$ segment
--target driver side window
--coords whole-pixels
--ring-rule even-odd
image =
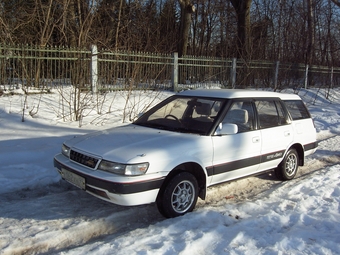
[[[250,101],[244,100],[246,101],[238,101],[234,102],[228,111],[222,123],[227,123],[236,124],[238,127],[238,133],[254,130],[254,112],[252,104],[252,102]]]

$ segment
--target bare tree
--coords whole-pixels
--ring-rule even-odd
[[[314,10],[314,1],[312,0],[307,0],[307,10],[308,8],[307,14],[308,34],[308,38],[306,54],[306,63],[310,65],[313,63],[314,58],[315,38],[315,29]]]
[[[214,0],[198,0],[197,3],[197,10],[194,15],[194,18],[192,24],[192,33],[190,46],[191,48],[190,55],[201,55],[208,56],[215,51],[214,47],[215,47],[214,43],[215,35],[217,38],[217,29],[219,16],[218,13],[219,12],[218,8],[219,4]]]
[[[115,36],[115,50],[118,50],[119,42],[119,34],[121,19],[122,8],[123,4],[123,0],[120,0],[119,5],[118,13],[118,17],[116,29]]]
[[[333,3],[339,7],[340,7],[340,0],[332,0]]]
[[[253,59],[279,60],[283,62],[303,62],[313,64],[320,64],[328,62],[338,63],[340,58],[340,36],[338,32],[338,25],[340,21],[340,14],[336,7],[340,5],[340,0],[282,0],[274,1],[252,0],[142,0],[103,0],[99,1],[93,0],[2,0],[0,6],[0,41],[7,44],[14,43],[47,46],[88,47],[92,44],[96,44],[99,48],[168,53],[178,51],[179,55],[198,55],[242,58],[246,61]]]
[[[173,52],[177,51],[178,26],[178,14],[176,8],[176,4],[177,0],[166,0],[163,6],[161,6],[159,17],[159,28],[158,37],[159,35],[158,44],[159,46],[158,51],[163,52]]]
[[[237,18],[237,31],[238,29],[237,38],[237,57],[241,57],[245,59],[247,59],[250,51],[250,29],[251,25],[250,20],[250,9],[252,1],[253,0],[230,0],[236,12]]]
[[[191,22],[191,17],[193,12],[194,14],[195,10],[195,7],[191,2],[190,0],[178,0],[180,4],[181,10],[180,32],[180,34],[178,44],[178,53],[180,57],[187,54],[187,47],[189,39],[189,34]]]

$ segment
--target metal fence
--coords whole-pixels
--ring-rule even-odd
[[[33,88],[52,88],[58,86],[73,85],[85,89],[91,89],[95,91],[101,91],[123,89],[162,89],[177,90],[191,88],[215,86],[228,88],[251,87],[270,87],[274,89],[280,89],[290,87],[329,87],[340,86],[340,67],[308,66],[297,63],[286,63],[263,61],[251,61],[245,62],[241,60],[190,56],[179,58],[177,54],[158,54],[137,52],[113,51],[103,49],[99,50],[94,46],[89,49],[78,49],[59,47],[44,47],[24,45],[0,45],[0,89],[11,89],[19,87],[26,89]]]
[[[89,84],[91,78],[88,71],[90,68],[90,58],[91,52],[87,50],[83,50],[59,47],[51,48],[45,48],[34,46],[30,46],[24,45],[18,46],[0,45],[0,85],[6,86],[10,88],[16,87],[20,85],[28,88],[32,87],[47,88],[58,86],[74,84],[79,84],[82,82]],[[76,79],[78,76],[73,75],[77,71],[82,74],[82,81]]]
[[[161,54],[155,54],[136,52],[122,52],[124,51],[113,52],[104,50],[92,55],[98,57],[97,63],[98,89],[134,89],[132,88],[145,89],[155,88],[162,89],[172,89],[173,58],[171,55]]]

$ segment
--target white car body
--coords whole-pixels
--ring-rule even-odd
[[[195,110],[203,104],[196,102],[212,99],[225,101],[213,101],[224,105],[219,109],[214,105],[218,112],[216,116],[211,116],[212,129],[206,133],[180,132],[140,125],[144,120],[132,124],[76,137],[64,143],[63,148],[65,152],[55,156],[54,165],[64,179],[95,196],[119,205],[131,206],[155,202],[160,196],[160,192],[169,182],[171,178],[180,172],[189,172],[197,178],[198,188],[198,196],[204,199],[207,187],[215,184],[232,180],[274,169],[278,167],[285,157],[288,151],[293,148],[298,153],[299,165],[303,165],[304,157],[314,152],[317,147],[315,127],[312,120],[309,116],[297,120],[293,120],[283,101],[302,101],[297,95],[261,91],[239,90],[192,90],[179,93],[175,97],[195,99],[196,106],[191,106]],[[284,124],[265,128],[261,128],[260,111],[255,106],[258,102],[266,104],[267,100],[278,105],[283,105]],[[251,130],[240,132],[240,126],[233,124],[221,123],[226,120],[231,107],[240,103],[252,105],[252,113]],[[102,160],[126,165],[143,164],[138,167],[144,171],[144,165],[148,166],[145,173],[137,175],[118,174],[99,169]],[[184,120],[168,120],[174,117],[169,115],[164,116],[163,122],[168,122],[174,125],[184,126]],[[181,107],[174,107],[171,113],[180,114]],[[181,213],[170,215],[162,213],[170,217],[183,214]],[[192,208],[183,210],[184,213],[193,209]],[[144,118],[146,124],[150,120]],[[247,117],[251,116],[248,110]],[[192,111],[190,117],[194,118]],[[191,107],[188,101],[187,106]]]

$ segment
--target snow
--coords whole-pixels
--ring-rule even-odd
[[[86,104],[80,121],[74,121],[67,109],[67,101],[63,101],[61,95],[67,91],[54,90],[49,94],[32,94],[26,98],[19,90],[12,95],[2,95],[0,99],[0,254],[114,254],[283,254],[340,254],[340,109],[340,89],[333,89],[326,99],[327,89],[299,90],[299,95],[303,98],[311,112],[318,132],[319,147],[316,153],[306,158],[306,163],[294,180],[287,182],[278,181],[269,173],[256,177],[252,177],[212,187],[208,190],[207,201],[200,200],[194,212],[172,219],[165,219],[158,212],[155,204],[132,207],[117,206],[100,200],[62,181],[53,167],[53,156],[59,152],[62,142],[74,135],[125,124],[123,119],[127,122],[146,108],[169,96],[171,92],[134,92],[130,94],[122,92],[114,92],[104,95],[86,95]],[[22,118],[23,108],[25,113],[23,123]]]

